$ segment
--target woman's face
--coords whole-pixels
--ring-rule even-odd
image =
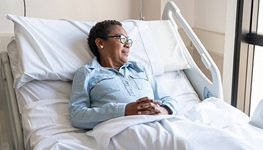
[[[106,40],[102,40],[101,44],[102,44],[99,48],[100,58],[101,58],[100,62],[104,64],[101,64],[106,67],[113,67],[113,66],[118,67],[122,66],[124,63],[128,61],[128,57],[130,48],[130,46],[128,43],[124,44],[121,43],[119,38],[117,37],[112,37],[114,38],[109,38]],[[118,25],[115,25],[111,27],[111,32],[107,35],[110,36],[117,36],[122,34],[128,37],[127,33],[126,32],[123,27]],[[102,46],[103,48],[100,47]],[[106,66],[105,65],[106,63]]]

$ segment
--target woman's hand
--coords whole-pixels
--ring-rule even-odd
[[[132,103],[127,104],[125,108],[125,116],[132,115],[138,115],[137,104],[136,102],[132,102]]]
[[[140,115],[161,115],[168,114],[168,112],[165,108],[160,106],[161,102],[162,101],[150,99],[148,97],[144,97],[140,99],[139,99],[136,101],[138,105],[137,108],[139,116]]]
[[[133,102],[126,105],[125,114],[126,115],[155,115],[168,114],[168,111],[164,108],[160,106],[161,102],[161,101],[150,99],[148,97],[144,97],[139,99],[135,102]]]

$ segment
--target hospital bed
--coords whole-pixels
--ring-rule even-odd
[[[144,135],[138,134],[137,130],[149,130],[144,125],[135,130],[136,125],[153,123],[159,120],[170,120],[171,116],[146,116],[142,119],[137,116],[123,117],[110,120],[89,131],[75,128],[71,125],[68,109],[68,104],[71,88],[71,83],[74,73],[77,69],[91,60],[93,56],[88,47],[86,40],[90,29],[95,23],[67,19],[55,20],[7,15],[6,18],[14,22],[14,35],[7,47],[7,51],[1,52],[1,95],[6,102],[5,113],[7,121],[10,148],[18,150],[23,149],[108,149],[114,148],[125,149],[118,141],[119,140],[131,149],[139,145],[140,149],[151,148],[148,142],[152,140],[163,148],[172,143],[166,143],[169,139],[161,140],[160,134],[147,133],[147,138],[140,138]],[[261,128],[251,125],[250,118],[240,111],[224,102],[223,97],[220,73],[216,65],[202,44],[182,16],[177,6],[172,2],[167,2],[161,20],[150,21],[128,20],[122,21],[123,26],[134,43],[130,53],[129,60],[138,61],[147,67],[153,74],[161,86],[173,97],[179,102],[180,110],[177,120],[189,121],[200,126],[208,126],[219,129],[223,132],[231,133],[231,137],[240,139],[252,149],[260,149],[263,145],[263,132]],[[179,34],[177,23],[181,26],[197,50],[205,67],[209,70],[212,76],[210,81],[198,67],[188,51]],[[127,139],[127,142],[123,141],[120,133],[124,132],[131,128],[135,135],[135,139],[139,139],[136,144],[129,144],[134,139]],[[186,141],[182,140],[176,141],[177,145],[175,149],[181,149],[180,144],[191,141],[189,137]],[[193,141],[193,145],[199,147],[200,143]],[[228,139],[222,138],[221,140],[227,143]],[[184,149],[194,149],[189,146]],[[158,137],[158,141],[151,138]],[[202,145],[209,145],[209,143],[202,143]],[[236,143],[242,147],[243,143]]]

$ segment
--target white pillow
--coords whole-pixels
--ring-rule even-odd
[[[155,31],[150,30],[147,21],[130,20],[128,21],[122,22],[123,26],[127,32],[129,36],[133,41],[133,45],[130,49],[129,60],[136,61],[141,63],[149,70],[155,75],[160,75],[164,73],[164,67],[163,62],[158,51],[156,44],[151,33]]]
[[[7,15],[6,18],[14,22],[15,41],[10,42],[8,52],[12,63],[11,64],[14,77],[14,85],[17,89],[29,81],[36,80],[60,80],[65,81],[72,80],[76,70],[91,60],[93,56],[92,52],[89,49],[87,42],[89,31],[96,22],[86,22],[71,20],[56,20],[24,17],[12,15]],[[160,56],[160,52],[163,53],[163,49],[158,48],[158,41],[164,42],[155,38],[164,38],[159,36],[151,36],[156,33],[156,29],[152,29],[147,25],[151,22],[130,20],[122,23],[130,38],[134,40],[134,45],[131,47],[130,60],[139,61],[149,69],[155,75],[161,75],[165,70],[165,64]],[[175,53],[179,55],[168,55],[173,57],[168,60],[174,59],[177,60],[171,70],[180,70],[188,68],[188,64],[181,52]],[[186,66],[181,66],[181,59],[187,64]],[[163,34],[161,35],[165,36],[167,35]]]
[[[262,129],[263,129],[263,100],[261,100],[258,104],[250,119],[250,124],[251,124]]]
[[[181,38],[177,30],[177,28],[174,28],[169,20],[163,20],[159,21],[151,21],[147,22],[148,25],[154,38],[154,43],[156,44],[159,55],[163,62],[164,72],[176,71],[177,70],[189,69],[190,67],[183,53],[183,51],[188,51]]]
[[[78,22],[78,26],[82,28],[81,30],[71,23],[67,21],[63,20],[53,20],[33,18],[22,17],[11,15],[5,16],[10,20],[14,21],[15,25],[15,42],[12,44],[16,44],[17,50],[17,55],[12,55],[17,57],[17,63],[17,67],[13,65],[12,68],[18,68],[14,73],[13,71],[14,79],[14,86],[17,88],[30,81],[35,80],[61,80],[65,81],[72,80],[75,71],[81,66],[85,64],[90,61],[92,57],[89,52],[87,42],[87,38],[88,32],[94,23],[84,23]],[[16,58],[9,58],[12,60],[16,59]],[[13,47],[10,44],[9,47]]]

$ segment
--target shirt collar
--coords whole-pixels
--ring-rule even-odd
[[[127,61],[129,62],[124,63],[121,67],[120,69],[125,68],[131,68],[137,71],[138,72],[143,72],[143,69],[141,65],[140,66],[137,62],[131,61]],[[89,64],[89,68],[95,69],[96,68],[100,68],[100,69],[102,68],[107,69],[103,67],[99,64],[99,63],[97,59],[97,57],[94,57],[90,63]],[[111,68],[106,68],[109,69],[113,69]]]

